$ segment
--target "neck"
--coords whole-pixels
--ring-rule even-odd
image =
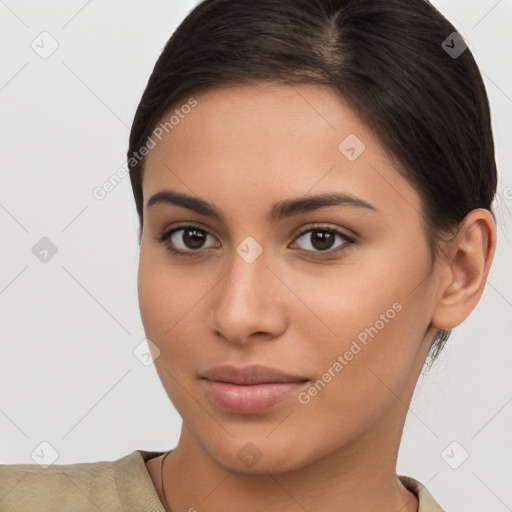
[[[416,512],[418,508],[417,498],[400,483],[396,474],[396,462],[403,421],[389,422],[390,418],[397,418],[397,411],[391,411],[378,424],[342,448],[298,469],[281,473],[250,474],[235,472],[221,465],[200,446],[184,423],[179,442],[166,459],[164,470],[164,484],[167,501],[173,512],[193,510],[214,512],[257,511],[270,508],[284,512],[300,510],[331,512],[361,512],[378,510],[384,512]],[[390,449],[389,436],[397,440]]]

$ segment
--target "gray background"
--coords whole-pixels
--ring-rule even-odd
[[[124,164],[130,124],[153,65],[174,29],[196,2],[187,1],[24,1],[0,0],[0,33],[2,53],[0,87],[2,159],[0,177],[0,225],[1,229],[0,274],[0,463],[54,463],[58,464],[118,459],[136,449],[168,450],[178,441],[181,420],[165,394],[153,366],[144,364],[147,347],[138,309],[136,279],[138,257],[137,218],[128,176],[100,201],[92,193]],[[512,0],[437,0],[433,2],[465,38],[483,73],[491,104],[500,180],[496,205],[499,246],[483,298],[468,320],[455,330],[441,358],[419,382],[407,420],[397,470],[421,480],[447,510],[499,512],[512,510],[512,379],[511,364],[512,292],[511,251],[512,157],[510,138],[512,131]]]

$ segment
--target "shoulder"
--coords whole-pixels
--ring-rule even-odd
[[[60,510],[86,511],[93,510],[117,511],[126,510],[127,505],[131,507],[141,501],[146,506],[152,502],[151,498],[156,498],[156,506],[160,504],[145,465],[145,457],[155,452],[136,450],[130,454],[113,461],[106,461],[70,464],[54,464],[46,468],[42,467],[37,464],[0,464],[0,512],[34,511],[41,512]],[[157,508],[140,508],[137,510],[160,510]]]
[[[403,485],[417,496],[419,504],[418,512],[446,512],[434,499],[426,487],[422,483],[411,477],[403,475],[397,475]]]

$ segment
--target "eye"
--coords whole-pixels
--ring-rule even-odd
[[[167,250],[168,250],[173,254],[184,256],[195,256],[200,250],[213,246],[211,245],[204,245],[208,238],[208,237],[213,238],[213,236],[206,230],[197,226],[191,225],[186,225],[164,231],[155,237],[157,241],[165,244]]]
[[[166,230],[154,237],[157,241],[164,244],[167,250],[174,255],[183,256],[196,256],[203,250],[210,247],[219,247],[221,244],[216,244],[205,245],[209,238],[215,239],[207,230],[198,226],[188,224]],[[295,239],[294,246],[297,240],[304,239],[306,247],[302,249],[303,251],[315,253],[315,257],[320,256],[328,256],[343,251],[347,245],[355,243],[352,238],[337,229],[318,225],[302,230]],[[336,246],[335,244],[337,239],[340,243]]]
[[[306,247],[303,250],[310,252],[316,253],[321,256],[340,252],[345,249],[347,245],[354,243],[354,240],[342,232],[333,228],[321,226],[313,226],[300,232],[296,239],[297,240],[304,239]],[[341,242],[336,247],[336,238]]]

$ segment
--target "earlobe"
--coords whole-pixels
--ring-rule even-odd
[[[454,239],[449,242],[448,255],[442,264],[445,268],[444,277],[439,284],[439,292],[432,319],[432,325],[439,329],[452,329],[464,321],[476,306],[483,292],[494,254],[496,243],[496,228],[493,216],[488,210],[478,208],[469,212],[462,222],[461,227]]]

